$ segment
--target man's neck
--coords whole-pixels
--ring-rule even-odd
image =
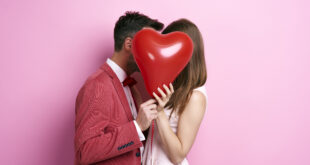
[[[112,57],[110,59],[122,68],[127,74],[128,75],[132,74],[130,73],[128,73],[127,65],[128,61],[128,57],[127,55],[122,53],[123,52],[114,52]]]

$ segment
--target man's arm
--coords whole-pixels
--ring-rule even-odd
[[[78,161],[82,164],[90,164],[105,160],[125,153],[140,147],[142,146],[135,125],[133,121],[131,121],[119,126],[114,126],[114,124],[110,123],[110,111],[113,110],[113,103],[111,100],[111,93],[110,89],[105,88],[103,84],[95,81],[95,82],[90,83],[85,92],[86,93],[82,101],[86,102],[85,106],[79,106],[82,108],[87,108],[78,110],[78,112],[85,112],[80,124],[76,131],[75,142],[75,147],[76,154]]]
[[[135,104],[136,109],[138,110],[140,107],[140,106],[143,102],[143,100],[141,94],[138,89],[137,86],[138,85],[134,85],[131,87],[130,88],[133,98],[133,100]],[[144,130],[143,132],[137,123],[135,119],[134,122],[134,123],[136,127],[140,140],[140,141],[144,141],[146,136],[144,132]]]

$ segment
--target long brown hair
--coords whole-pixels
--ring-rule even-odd
[[[178,109],[177,114],[181,115],[184,110],[186,105],[189,101],[189,99],[194,89],[203,85],[204,85],[207,79],[207,74],[205,61],[204,54],[204,46],[202,37],[200,32],[196,25],[190,21],[186,19],[180,19],[173,22],[169,25],[163,30],[162,34],[165,34],[176,31],[180,31],[185,33],[192,39],[194,47],[193,54],[189,62],[173,82],[174,92],[171,97],[169,102],[164,106],[168,108],[172,108],[169,118],[170,120],[172,113]]]

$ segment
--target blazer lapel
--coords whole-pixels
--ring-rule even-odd
[[[112,79],[114,87],[117,93],[122,104],[129,121],[132,121],[133,119],[132,113],[130,108],[129,105],[127,98],[122,85],[117,76],[107,63],[104,63],[101,67]]]
[[[138,92],[136,91],[137,89],[138,88],[134,85],[133,87],[130,87],[131,92],[134,103],[137,111],[137,115],[139,111],[139,107],[138,103],[141,104],[142,104],[142,97],[141,96],[137,96],[140,98],[136,98],[135,96],[135,92]]]

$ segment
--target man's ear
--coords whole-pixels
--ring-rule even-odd
[[[124,49],[127,51],[131,51],[132,45],[132,38],[130,37],[126,37],[124,43]]]

